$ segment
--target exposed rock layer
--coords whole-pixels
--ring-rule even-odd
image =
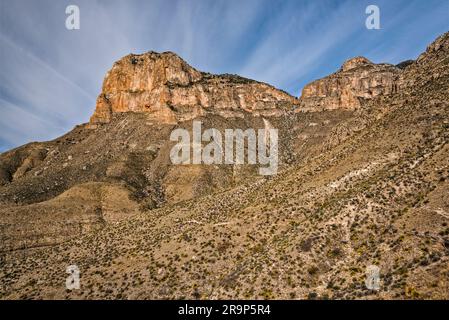
[[[227,118],[242,117],[244,113],[250,113],[256,116],[280,116],[293,107],[298,111],[316,111],[340,109],[351,110],[359,108],[364,100],[397,92],[402,82],[400,77],[402,68],[387,64],[375,64],[363,57],[356,57],[345,62],[339,71],[327,77],[315,81],[305,86],[300,99],[294,97],[267,84],[229,74],[215,75],[198,71],[174,53],[168,52],[163,53],[150,52],[140,55],[128,55],[116,62],[106,76],[103,85],[102,91],[97,99],[95,112],[90,121],[91,125],[110,122],[113,113],[130,112],[143,112],[149,114],[150,118],[160,123],[172,124],[210,114],[220,115]]]
[[[244,112],[249,112],[255,115],[279,115],[293,104],[298,104],[298,100],[290,95],[267,84],[233,75],[213,75],[197,71],[174,53],[169,52],[161,53],[150,52],[140,55],[129,55],[116,62],[105,78],[102,91],[97,100],[95,112],[90,121],[92,124],[109,122],[113,113],[126,112],[146,112],[155,120],[161,123],[175,123],[210,113],[227,117],[242,117]]]
[[[215,166],[172,166],[168,158],[171,145],[167,139],[174,127],[191,129],[189,121],[172,125],[149,120],[152,112],[123,112],[106,109],[110,122],[90,130],[81,125],[54,141],[28,144],[0,155],[0,299],[307,299],[449,299],[449,170],[447,158],[449,151],[449,33],[436,40],[417,61],[405,67],[399,76],[400,92],[367,98],[357,111],[339,109],[320,112],[289,112],[286,117],[267,117],[272,126],[279,129],[280,172],[270,179],[261,179],[245,167]],[[266,120],[240,109],[244,118],[227,118],[210,114],[200,118],[208,128],[263,128]],[[82,270],[81,290],[66,290],[65,267],[74,263]],[[381,269],[381,291],[366,288],[366,267],[371,263]],[[367,64],[363,58],[345,64],[341,72],[354,72]],[[132,111],[123,102],[123,111]]]
[[[400,84],[399,78],[400,78],[401,69],[389,64],[375,64],[363,57],[356,57],[345,62],[339,71],[324,78],[315,81],[305,86],[300,99],[300,106],[296,111],[314,111],[340,109],[356,109],[360,107],[364,99],[371,99],[376,96],[394,93],[398,91]]]

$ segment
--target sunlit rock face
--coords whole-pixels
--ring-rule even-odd
[[[242,117],[245,111],[255,115],[274,116],[283,114],[294,105],[299,104],[298,99],[267,84],[233,75],[214,75],[196,70],[175,54],[170,52],[161,53],[150,52],[140,55],[129,55],[116,62],[106,76],[103,85],[102,91],[97,100],[95,113],[90,119],[90,124],[105,123],[109,122],[113,113],[126,112],[144,112],[159,123],[176,123],[210,113],[227,117]]]
[[[300,107],[296,111],[315,111],[341,109],[353,110],[360,107],[363,99],[370,99],[379,95],[386,95],[397,92],[400,87],[399,77],[401,69],[389,64],[375,64],[363,57],[356,57],[346,61],[338,71],[324,78],[315,81],[305,86],[302,91]]]

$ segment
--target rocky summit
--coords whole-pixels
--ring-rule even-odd
[[[0,154],[0,298],[114,299],[299,299],[449,299],[449,32],[434,41],[416,61],[407,61],[396,66],[384,63],[377,64],[359,56],[344,62],[337,72],[304,86],[300,99],[266,84],[234,75],[214,75],[196,70],[175,54],[150,52],[140,55],[129,55],[116,62],[106,76],[91,121],[52,141],[31,143]],[[176,128],[191,131],[193,119],[201,122],[204,129],[257,129],[276,128],[279,132],[279,171],[275,176],[260,176],[252,164],[174,165],[170,162],[171,134]],[[80,290],[66,290],[67,269],[75,265],[81,273]],[[371,270],[379,270],[378,283],[372,288],[366,278]]]
[[[176,123],[180,121],[185,121],[209,114],[219,115],[226,118],[233,117],[243,117],[244,112],[267,116],[283,114],[288,107],[298,103],[296,98],[269,85],[235,75],[214,75],[198,71],[189,65],[176,54],[170,52],[160,53],[150,52],[140,55],[129,55],[116,62],[104,80],[102,91],[97,100],[95,114],[91,117],[90,124],[109,122],[113,113],[130,112],[145,112],[154,120],[160,123]]]
[[[339,71],[322,79],[312,82],[304,87],[302,93],[299,111],[317,111],[329,109],[347,109],[351,110],[360,108],[364,100],[371,99],[380,95],[387,95],[398,92],[401,83],[400,79],[401,69],[390,64],[375,64],[363,57],[356,57],[345,62],[342,66]]]

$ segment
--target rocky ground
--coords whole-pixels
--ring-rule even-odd
[[[0,266],[0,298],[61,299],[159,299],[163,298],[218,299],[222,298],[281,299],[449,299],[449,205],[448,194],[449,160],[449,37],[447,33],[431,44],[417,60],[400,66],[376,65],[359,58],[345,63],[340,71],[311,85],[299,100],[264,84],[234,76],[214,76],[198,72],[171,54],[124,57],[108,74],[93,119],[54,141],[29,144],[0,155]],[[280,131],[280,173],[270,177],[258,176],[255,166],[172,166],[167,155],[172,145],[167,138],[175,127],[191,128],[192,118],[203,120],[205,126],[217,128],[263,128],[266,120]],[[66,267],[77,264],[81,272],[81,289],[70,291],[65,288]],[[366,269],[370,264],[380,267],[380,291],[370,290],[365,287]],[[141,80],[146,69],[151,80]],[[224,106],[216,113],[214,103]]]

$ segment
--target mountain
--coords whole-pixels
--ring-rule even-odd
[[[387,64],[375,64],[363,57],[355,57],[345,62],[339,71],[322,79],[313,82],[305,86],[302,92],[301,99],[300,111],[317,111],[325,109],[356,109],[360,107],[363,99],[371,99],[379,95],[387,95],[397,92],[400,86],[400,81],[399,79],[401,72],[400,68]]]
[[[27,144],[0,155],[0,226],[1,230],[0,263],[0,295],[1,299],[24,298],[133,298],[137,299],[180,298],[206,299],[231,298],[407,299],[412,298],[449,299],[449,204],[448,200],[449,78],[449,32],[435,40],[417,60],[400,66],[373,63],[362,57],[350,59],[334,74],[306,85],[299,100],[267,84],[232,75],[213,75],[195,70],[174,53],[150,53],[127,56],[118,61],[107,74],[91,120],[54,141]],[[169,156],[173,143],[169,138],[174,129],[183,128],[191,132],[193,119],[202,121],[203,128],[277,128],[279,132],[279,173],[272,176],[260,176],[255,165],[172,165]],[[77,264],[81,272],[81,290],[65,289],[66,267]],[[366,267],[371,265],[380,267],[380,291],[366,288]]]
[[[213,75],[196,70],[175,54],[170,52],[160,53],[151,52],[141,55],[129,55],[116,62],[105,78],[102,91],[97,100],[96,110],[90,121],[92,124],[109,122],[112,114],[131,111],[148,113],[149,118],[161,123],[176,123],[193,119],[199,116],[210,114],[220,115],[225,118],[234,117],[242,117],[244,112],[267,116],[282,113],[286,106],[297,104],[297,99],[269,85],[234,75]]]

